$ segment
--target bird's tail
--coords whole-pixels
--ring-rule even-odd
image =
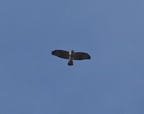
[[[73,60],[72,59],[68,61],[68,65],[71,66],[73,65]]]

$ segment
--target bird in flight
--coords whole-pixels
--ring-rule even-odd
[[[91,59],[90,55],[88,53],[82,52],[74,52],[73,50],[69,52],[64,50],[55,50],[51,52],[52,55],[65,59],[69,59],[68,64],[70,66],[74,65],[73,64],[73,60],[80,60]]]

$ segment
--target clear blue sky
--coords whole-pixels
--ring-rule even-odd
[[[144,0],[64,0],[1,0],[0,3],[0,114],[144,114]],[[87,52],[91,55],[92,59],[87,61],[75,61],[72,67],[67,66],[67,60],[61,59],[51,55],[51,51],[56,49],[61,49]]]

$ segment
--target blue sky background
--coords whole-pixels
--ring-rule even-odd
[[[144,0],[62,0],[1,0],[0,3],[0,114],[144,114]],[[92,58],[90,61],[75,61],[72,67],[67,66],[67,60],[61,59],[51,55],[51,51],[56,49],[61,49],[88,52]]]

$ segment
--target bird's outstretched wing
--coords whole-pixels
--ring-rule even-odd
[[[75,52],[74,56],[74,60],[78,60],[91,59],[90,55],[88,53],[80,52]]]
[[[61,58],[68,59],[69,59],[69,52],[68,51],[60,50],[55,50],[51,52],[51,54]]]

